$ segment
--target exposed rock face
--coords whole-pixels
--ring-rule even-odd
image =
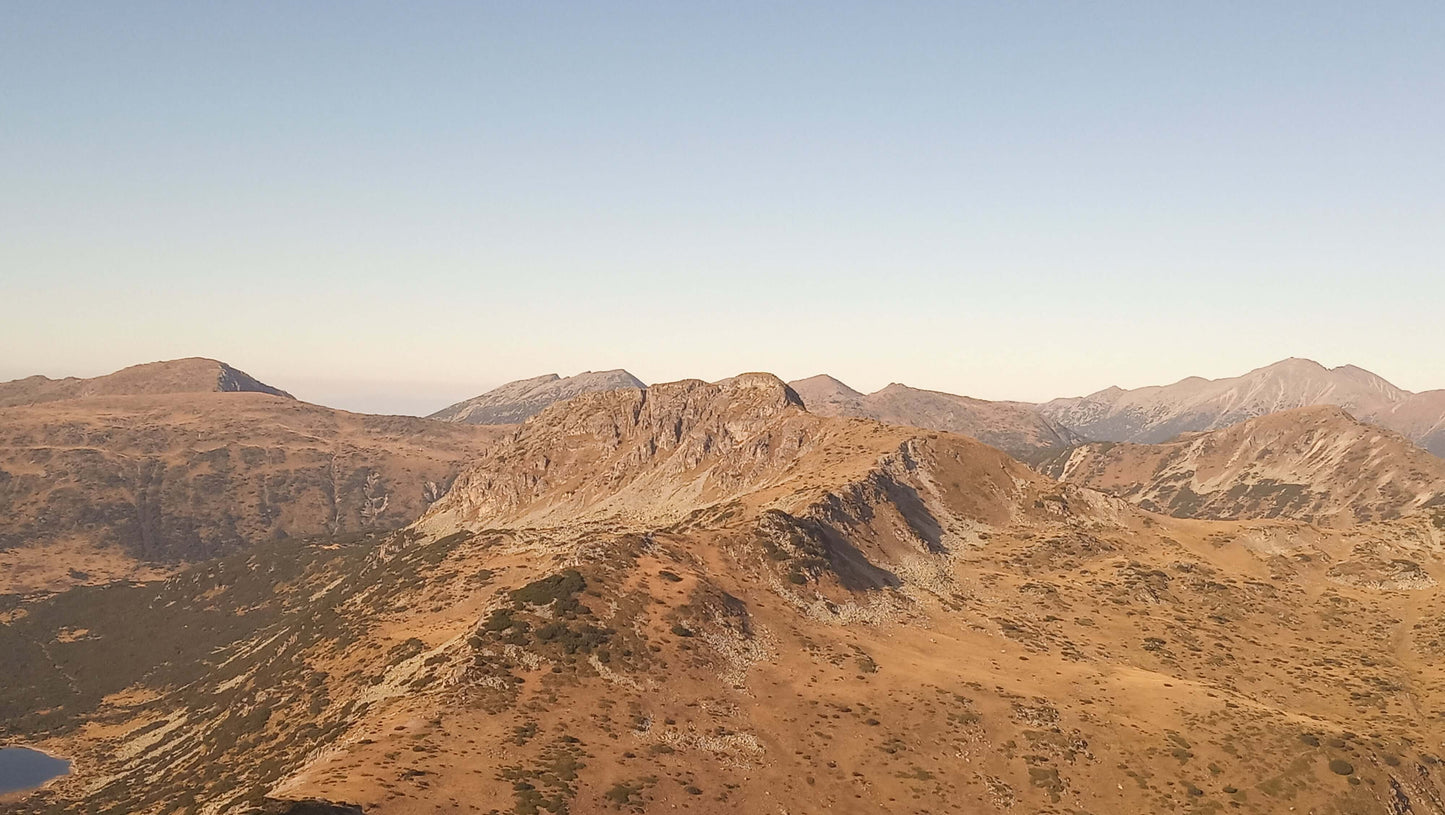
[[[460,468],[503,432],[495,429],[447,425],[416,418],[351,414],[264,393],[168,392],[160,394],[74,398],[0,409],[0,545],[6,564],[30,551],[43,560],[48,546],[64,544],[94,550],[117,550],[134,559],[168,561],[206,558],[273,538],[395,528],[414,520],[444,489]],[[5,578],[16,578],[20,565],[7,566]]]
[[[544,523],[544,519],[578,521],[598,514],[639,515],[654,519],[676,517],[777,476],[813,445],[820,422],[806,411],[796,393],[772,374],[744,374],[719,384],[693,380],[586,394],[545,410],[520,427],[512,444],[496,447],[462,473],[447,496],[427,515],[431,526],[484,519],[488,523],[525,518],[532,523]]]
[[[520,423],[551,405],[587,393],[646,388],[644,384],[626,371],[621,369],[598,372],[585,372],[565,379],[553,374],[508,383],[484,394],[458,403],[432,414],[428,418],[450,422],[490,425],[503,425]]]
[[[790,383],[811,411],[820,415],[870,418],[885,422],[964,434],[998,448],[1023,461],[1033,463],[1057,453],[1083,440],[1067,428],[1044,417],[1034,406],[1016,402],[994,402],[946,393],[916,389],[896,383],[872,394],[862,394],[830,376],[821,375]]]
[[[1303,408],[1271,414],[1207,433],[1187,435],[1175,441],[1152,445],[1107,442],[1085,444],[1043,465],[1044,472],[1069,482],[1109,492],[1151,510],[1180,517],[1221,519],[1282,518],[1336,525],[1393,518],[1445,503],[1445,463],[1397,434],[1356,420],[1341,409],[1327,406]]]
[[[148,363],[129,367],[115,373],[90,379],[70,378],[55,380],[40,376],[0,383],[0,407],[34,404],[69,399],[105,396],[174,394],[178,393],[255,392],[291,399],[291,394],[260,382],[244,372],[216,360],[201,358],[188,358],[178,360]]]
[[[1328,369],[1311,360],[1291,358],[1234,378],[1211,380],[1192,377],[1170,385],[1125,390],[1112,387],[1084,397],[1057,399],[1038,406],[1042,414],[1089,440],[1155,443],[1169,440],[1183,433],[1215,430],[1269,413],[1316,405],[1336,405],[1364,421],[1392,429],[1439,455],[1445,455],[1445,391],[1413,394],[1395,386],[1375,374],[1352,365]]]

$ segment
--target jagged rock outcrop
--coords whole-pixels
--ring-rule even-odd
[[[431,414],[428,418],[450,422],[490,425],[503,425],[520,423],[551,405],[583,394],[623,389],[635,389],[646,388],[644,384],[625,370],[586,372],[565,378],[560,377],[555,373],[508,383],[479,396],[468,399]]]
[[[1322,405],[1269,414],[1208,433],[1190,434],[1171,442],[1151,445],[1102,442],[1083,445],[1044,464],[1042,471],[1068,482],[1109,492],[1147,509],[1180,517],[1223,519],[1282,518],[1336,525],[1395,518],[1445,503],[1445,463],[1394,432],[1356,420],[1340,408]]]
[[[770,374],[745,374],[719,384],[693,380],[585,394],[543,411],[521,427],[510,444],[496,446],[459,476],[450,491],[428,514],[428,524],[480,521],[485,523],[577,519],[601,515],[674,517],[779,476],[812,446],[821,425],[786,384]]]
[[[655,385],[647,389],[585,395],[548,409],[524,424],[510,441],[498,444],[458,477],[452,489],[416,525],[430,535],[461,529],[529,528],[603,522],[614,528],[695,527],[758,518],[759,535],[776,537],[780,523],[813,543],[814,569],[824,569],[849,587],[889,585],[891,579],[877,563],[948,551],[983,526],[1008,524],[1030,513],[1048,514],[1067,504],[1059,487],[1002,452],[966,437],[871,421],[821,417],[807,411],[793,389],[771,374],[751,373],[714,383],[691,380]],[[1082,506],[1092,500],[1075,493]]]
[[[1033,463],[1053,455],[1081,441],[1072,431],[1043,416],[1035,406],[1023,403],[987,401],[953,394],[918,389],[895,383],[871,394],[862,394],[831,376],[820,375],[790,383],[811,412],[826,416],[864,417],[890,423],[964,434],[998,448],[1023,461]]]

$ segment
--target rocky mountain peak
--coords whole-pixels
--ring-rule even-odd
[[[793,382],[789,385],[802,396],[806,402],[809,394],[816,393],[821,395],[830,393],[852,398],[862,397],[863,394],[836,378],[826,374],[820,374]]]
[[[778,377],[764,373],[747,373],[715,384],[693,379],[636,388],[587,393],[545,409],[520,426],[509,444],[500,445],[464,472],[429,516],[444,524],[475,521],[486,524],[523,515],[530,517],[603,515],[661,517],[720,497],[779,473],[810,444],[818,425],[796,393]]]
[[[441,421],[493,425],[515,424],[523,421],[557,402],[573,398],[582,394],[623,389],[641,389],[647,386],[624,369],[615,369],[606,371],[586,371],[573,376],[564,378],[554,373],[507,383],[483,394],[454,404],[427,417]]]
[[[1273,412],[1324,404],[1340,406],[1354,415],[1364,417],[1380,415],[1411,395],[1376,375],[1352,365],[1329,369],[1314,360],[1290,357],[1239,376],[1212,380],[1192,376],[1171,385],[1122,390],[1114,387],[1085,397],[1053,400],[1038,407],[1044,415],[1084,437],[1102,441],[1162,442],[1184,433],[1214,430]]]
[[[822,415],[859,415],[860,405],[865,395],[826,373],[804,379],[794,381],[788,384],[799,396],[810,411]]]
[[[1266,371],[1299,371],[1322,372],[1329,370],[1324,366],[1315,360],[1301,357],[1287,357],[1287,358],[1257,369],[1251,372]]]

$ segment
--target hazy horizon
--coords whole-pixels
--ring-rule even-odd
[[[270,385],[285,390],[304,401],[354,412],[425,416],[514,380],[481,381],[470,388],[453,383],[402,381],[393,382],[334,380],[303,376],[294,381],[282,381],[256,372],[232,360],[220,359]],[[970,391],[915,382],[900,382],[914,388],[995,400],[1039,403],[1056,398],[1083,396],[1113,386],[1132,388],[1173,384],[1196,374],[1182,374],[1165,380],[1126,384],[1111,382],[1079,393],[1051,392],[1044,396],[1028,399],[1005,396],[984,396]],[[763,368],[742,369],[717,375],[659,378],[640,375],[637,371],[621,366],[649,385],[686,378],[698,378],[715,381],[748,371],[765,371],[790,382],[818,375],[829,375],[864,393],[874,392],[899,380],[864,385],[827,371],[793,375]],[[1438,387],[1409,388],[1368,366],[1350,362],[1329,363],[1312,359],[1330,369],[1354,364],[1408,390],[1424,391],[1442,389]],[[92,377],[111,373],[119,369],[57,375],[36,372],[7,377],[0,368],[0,383],[40,373],[57,379],[66,376]],[[1204,377],[1210,379],[1234,377],[1283,361],[1286,357],[1238,370]],[[585,372],[578,371],[538,371],[518,379],[554,374],[565,377]],[[613,370],[595,366],[590,371]],[[1046,383],[1039,390],[1047,391]]]
[[[1044,5],[682,5],[322,4],[257,6],[20,3],[0,9],[0,377],[98,375],[138,362],[198,355],[219,358],[309,400],[357,410],[424,413],[515,378],[622,367],[650,382],[768,370],[790,379],[827,372],[866,392],[894,381],[983,398],[1029,400],[1241,373],[1289,356],[1362,366],[1409,390],[1440,388],[1438,350],[1445,342],[1445,198],[1445,15],[1437,4]]]

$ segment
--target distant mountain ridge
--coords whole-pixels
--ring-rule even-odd
[[[518,424],[554,403],[588,393],[625,389],[643,389],[647,386],[626,370],[616,369],[597,372],[589,371],[565,378],[554,373],[528,379],[513,381],[480,395],[457,403],[431,414],[427,418],[446,422],[488,425]]]
[[[1445,390],[1413,394],[1360,367],[1347,365],[1331,369],[1309,359],[1291,358],[1234,377],[1211,380],[1193,376],[1170,385],[1145,387],[1129,390],[1113,387],[1082,397],[1056,399],[1037,406],[1042,415],[1090,440],[1160,443],[1186,433],[1216,430],[1266,414],[1316,405],[1334,405],[1367,422],[1395,430],[1438,456],[1445,456]]]
[[[1445,505],[1445,463],[1396,433],[1355,419],[1338,406],[1322,405],[1271,413],[1217,430],[1180,436],[1177,440],[1156,444],[1097,442],[1082,445],[1040,467],[1048,476],[1119,496],[1148,510],[1186,518],[1233,520],[1282,518],[1333,526],[1399,518],[1420,510]]]
[[[789,383],[803,400],[809,411],[825,416],[868,418],[889,423],[958,433],[972,437],[1006,452],[1023,462],[1037,462],[1084,440],[1064,426],[1043,416],[1033,405],[1019,402],[995,402],[942,392],[923,390],[895,383],[871,394],[863,394],[829,375],[820,375]]]
[[[60,400],[104,396],[127,396],[190,393],[252,392],[293,399],[291,394],[261,382],[248,374],[223,362],[209,358],[194,357],[174,360],[153,362],[128,367],[114,373],[92,378],[69,377],[56,380],[41,375],[0,383],[0,407],[35,404]]]

